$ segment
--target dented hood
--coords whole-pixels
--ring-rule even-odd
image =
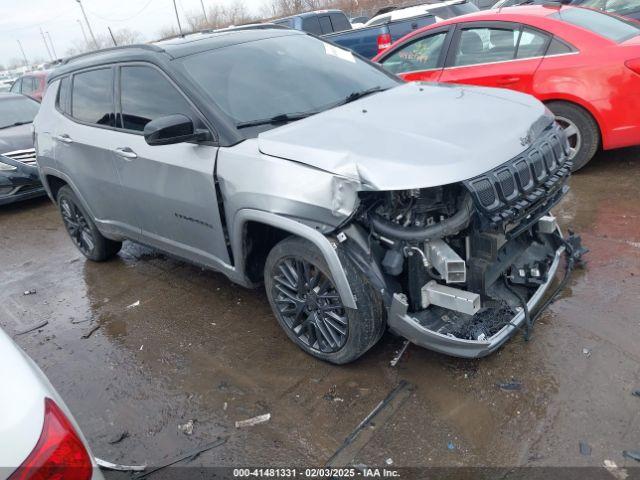
[[[464,180],[481,174],[520,154],[554,119],[544,105],[533,97],[508,90],[440,84],[409,83],[262,133],[258,137],[260,151],[265,154],[307,164],[361,182],[365,189],[393,190],[437,186]]]

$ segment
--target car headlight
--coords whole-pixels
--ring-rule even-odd
[[[5,163],[0,159],[0,171],[14,171],[18,169],[15,166]]]

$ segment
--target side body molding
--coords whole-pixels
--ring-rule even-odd
[[[238,257],[237,271],[241,272],[245,270],[244,262],[245,258],[243,250],[243,230],[246,222],[253,221],[272,226],[286,231],[310,241],[319,249],[326,261],[335,282],[337,290],[341,297],[344,306],[353,309],[357,309],[356,302],[337,253],[331,241],[321,233],[312,228],[292,219],[264,211],[249,209],[241,209],[235,214],[232,243],[234,252],[241,252]]]

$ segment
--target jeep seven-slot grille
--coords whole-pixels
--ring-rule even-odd
[[[564,179],[569,175],[572,164],[567,158],[568,146],[565,135],[558,126],[554,125],[546,130],[531,147],[513,159],[486,173],[463,182],[473,195],[476,206],[482,211],[495,223],[517,218],[540,200],[555,192],[564,183]]]
[[[19,161],[27,165],[34,166],[36,165],[36,155],[34,147],[29,149],[19,150],[3,153],[1,154],[3,155],[17,161]]]

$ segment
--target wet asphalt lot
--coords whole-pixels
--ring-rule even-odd
[[[571,192],[555,212],[563,226],[579,232],[590,252],[586,269],[576,271],[565,292],[538,321],[531,342],[525,343],[519,334],[494,356],[475,361],[453,359],[411,345],[395,369],[388,364],[403,341],[388,334],[361,360],[345,367],[327,365],[300,352],[279,328],[262,291],[250,291],[233,285],[224,277],[127,242],[116,260],[101,264],[85,261],[66,235],[56,208],[46,199],[0,208],[0,325],[11,334],[46,320],[44,328],[14,338],[41,367],[70,407],[98,457],[118,462],[156,464],[222,436],[228,441],[187,464],[202,466],[323,466],[351,431],[403,379],[412,385],[405,401],[367,431],[368,442],[362,442],[353,453],[353,464],[408,466],[598,466],[611,459],[621,468],[632,478],[639,473],[628,469],[638,463],[623,457],[622,450],[640,450],[640,399],[630,393],[640,387],[640,148],[602,154],[571,180]],[[268,423],[236,430],[235,421],[271,412]],[[191,436],[179,431],[178,425],[195,420]],[[589,444],[591,455],[580,454],[579,441]],[[515,383],[520,389],[502,390],[499,383]]]

